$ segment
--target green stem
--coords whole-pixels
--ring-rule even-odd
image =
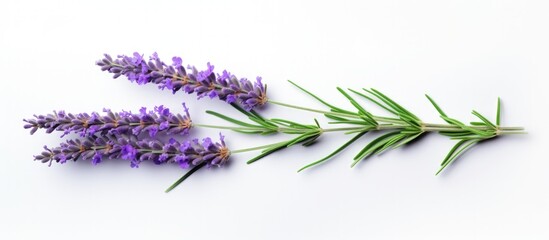
[[[198,124],[194,123],[192,124],[195,128],[196,127],[213,128],[218,129],[238,130],[264,130],[264,128],[259,128],[245,127],[241,127],[223,126],[216,125]]]
[[[252,151],[259,150],[267,148],[280,144],[280,142],[276,142],[278,143],[269,144],[255,147],[250,148],[240,149],[232,151],[231,150],[231,154],[238,153],[247,152]]]
[[[319,110],[315,109],[298,106],[284,103],[279,102],[275,101],[269,99],[268,102],[273,104],[291,108],[302,110],[319,113],[326,114],[338,115],[338,116],[355,118],[360,119],[357,115],[344,113],[335,112]]]
[[[331,132],[342,131],[346,131],[366,129],[371,129],[371,127],[347,127],[343,128],[333,128],[321,129],[322,132]]]
[[[338,112],[326,111],[315,109],[298,106],[284,103],[271,100],[268,100],[268,102],[273,104],[296,109],[313,112],[325,114],[337,115],[337,116],[353,118],[357,119],[361,119],[358,115],[352,114],[342,113]],[[377,121],[389,123],[404,124],[402,123],[406,123],[400,119],[387,117],[373,116],[373,119]]]
[[[348,117],[357,119],[361,119],[358,115],[343,113],[327,111],[303,107],[284,103],[275,101],[269,99],[268,102],[273,104],[296,109],[313,112],[325,114],[330,114],[339,116],[344,117]],[[424,127],[433,127],[432,130],[426,130],[429,131],[440,131],[434,128],[444,128],[443,132],[447,130],[449,131],[453,131],[449,129],[462,129],[456,126],[447,124],[423,123]],[[380,122],[399,124],[406,124],[405,122],[399,119],[379,116],[373,116],[373,119]],[[525,129],[522,127],[499,127],[499,130],[506,131],[521,131]],[[486,130],[490,129],[489,127],[479,126],[469,126],[472,128],[480,130]]]

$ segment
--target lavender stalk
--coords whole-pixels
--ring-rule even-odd
[[[119,134],[129,134],[138,135],[143,132],[148,132],[150,137],[154,137],[159,132],[164,132],[169,135],[178,134],[188,134],[191,127],[192,123],[188,109],[183,102],[184,115],[171,113],[169,109],[162,106],[154,107],[154,111],[149,111],[144,107],[140,109],[139,114],[134,114],[128,111],[114,112],[109,109],[103,109],[104,115],[94,112],[90,114],[86,113],[74,114],[63,111],[54,111],[53,114],[39,115],[34,115],[34,119],[23,119],[27,124],[23,125],[25,129],[31,129],[31,134],[33,134],[39,129],[46,129],[47,134],[56,131],[60,131],[64,132],[61,137],[71,133],[77,133],[82,137],[94,135],[96,133],[100,133],[101,135],[110,134],[114,135]]]
[[[245,78],[238,79],[236,76],[225,70],[220,75],[213,72],[214,66],[208,63],[206,70],[198,71],[195,66],[188,65],[187,68],[183,67],[181,57],[172,57],[172,64],[168,65],[159,59],[158,55],[155,53],[150,57],[148,62],[142,58],[144,56],[136,52],[131,56],[120,55],[115,59],[106,53],[103,58],[95,63],[103,70],[114,74],[113,77],[117,78],[123,75],[127,77],[131,82],[135,82],[140,85],[151,83],[157,84],[160,89],[167,89],[175,93],[180,90],[190,94],[196,92],[199,99],[206,96],[213,98],[217,97],[221,100],[231,103],[237,103],[249,111],[257,107],[264,105],[267,101],[266,85],[262,84],[261,77],[257,77],[255,84]]]
[[[94,166],[106,159],[122,159],[130,161],[131,168],[137,168],[142,161],[152,161],[156,164],[172,163],[176,163],[181,167],[185,169],[202,164],[209,166],[221,166],[227,163],[231,153],[225,143],[224,136],[220,134],[220,142],[214,142],[208,137],[201,140],[195,139],[188,141],[180,142],[172,138],[166,142],[154,139],[140,139],[133,135],[116,135],[92,136],[81,139],[70,139],[54,148],[50,148],[44,146],[45,151],[38,155],[34,156],[35,160],[50,164],[54,161],[63,164],[70,160],[76,161],[80,159],[85,160],[90,160]]]

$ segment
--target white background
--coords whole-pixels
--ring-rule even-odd
[[[548,4],[544,1],[157,1],[152,2],[130,1],[4,1],[0,8],[1,137],[0,198],[0,239],[375,239],[549,239],[547,224],[549,211],[549,165],[542,125],[547,120],[548,34]],[[225,168],[198,172],[172,193],[166,194],[162,191],[184,173],[176,166],[144,164],[138,169],[131,169],[126,161],[107,161],[95,167],[84,161],[49,167],[32,160],[44,144],[55,146],[62,141],[57,133],[48,135],[41,131],[30,137],[21,119],[61,109],[73,112],[101,111],[102,107],[131,110],[163,104],[179,112],[182,100],[189,104],[195,122],[225,124],[204,114],[206,108],[235,116],[239,114],[219,100],[196,101],[194,96],[158,91],[155,86],[137,86],[121,78],[116,80],[93,64],[103,53],[130,54],[135,51],[148,55],[155,51],[169,63],[172,56],[181,56],[185,62],[203,68],[209,60],[220,70],[228,69],[238,76],[253,78],[259,74],[268,85],[271,99],[318,108],[322,106],[285,82],[291,79],[337,104],[350,108],[349,104],[335,91],[335,87],[375,87],[395,98],[426,121],[442,122],[422,94],[430,93],[450,115],[465,121],[473,120],[472,108],[494,119],[497,96],[503,99],[503,124],[526,126],[529,135],[506,137],[475,147],[439,176],[434,176],[440,162],[454,142],[435,134],[430,134],[413,145],[369,159],[353,169],[349,168],[353,155],[375,135],[368,136],[328,163],[297,175],[298,168],[329,153],[350,137],[332,133],[324,135],[318,144],[308,148],[297,147],[275,154],[252,165],[244,164],[254,153],[232,155],[232,165]],[[231,149],[250,147],[284,139],[289,136],[250,136],[224,131]],[[269,105],[262,113],[269,117],[283,117],[310,123],[315,116],[325,125],[327,121],[322,116]],[[195,129],[194,137],[215,136],[218,131]],[[371,108],[376,114],[385,114],[377,108]]]

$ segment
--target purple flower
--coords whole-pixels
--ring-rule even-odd
[[[96,165],[102,161],[102,154],[99,152],[95,152],[94,156],[92,158],[92,164],[95,165]]]
[[[99,164],[105,159],[120,159],[129,160],[131,168],[137,168],[142,161],[152,161],[157,164],[170,163],[175,163],[184,168],[201,164],[205,164],[208,166],[222,166],[227,162],[230,156],[230,152],[225,143],[224,137],[220,134],[220,142],[214,142],[209,138],[204,138],[201,142],[197,139],[181,142],[171,138],[168,142],[158,140],[140,139],[133,135],[107,135],[103,136],[91,136],[81,139],[70,139],[55,148],[44,147],[45,151],[38,155],[34,156],[35,160],[39,160],[45,163],[52,163],[53,161],[63,163],[68,160],[91,160],[93,165]]]
[[[172,62],[172,66],[177,67],[183,66],[182,65],[182,59],[179,57],[175,57],[175,55],[172,59],[173,63]]]
[[[65,154],[60,154],[59,157],[59,163],[64,164],[66,162],[67,158]]]
[[[155,107],[153,111],[148,111],[144,107],[140,109],[139,114],[132,114],[131,112],[123,111],[119,113],[115,113],[108,109],[104,109],[105,115],[94,112],[90,114],[84,113],[76,114],[66,113],[63,111],[55,112],[45,115],[34,115],[34,119],[23,119],[28,124],[24,125],[25,130],[31,128],[31,135],[39,129],[46,129],[47,134],[56,131],[62,131],[64,136],[71,133],[77,133],[82,137],[95,135],[95,133],[106,134],[125,134],[129,133],[137,135],[143,132],[148,132],[150,137],[154,137],[159,132],[164,132],[167,134],[187,134],[192,126],[190,115],[187,107],[183,104],[184,115],[171,113],[169,109],[162,106]]]
[[[217,97],[221,100],[231,103],[237,103],[246,109],[251,110],[268,102],[266,85],[262,84],[260,77],[257,77],[255,84],[245,78],[239,79],[228,71],[224,70],[221,75],[214,73],[214,66],[208,62],[206,70],[200,71],[190,65],[185,69],[182,65],[182,61],[180,57],[172,57],[172,65],[168,65],[161,61],[156,52],[150,57],[148,62],[143,59],[143,55],[134,52],[133,56],[127,56],[121,55],[114,59],[105,53],[104,58],[96,62],[102,71],[107,71],[114,74],[113,77],[117,78],[122,75],[126,76],[131,82],[135,81],[139,84],[153,83],[158,85],[160,89],[168,89],[175,93],[180,90],[182,90],[187,93],[196,93],[199,99],[206,96],[213,98]]]
[[[128,160],[135,160],[137,155],[137,151],[131,144],[127,144],[121,147],[121,153],[120,157],[123,159]]]

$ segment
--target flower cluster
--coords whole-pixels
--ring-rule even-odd
[[[150,137],[154,137],[159,131],[169,134],[187,134],[192,126],[192,123],[188,109],[183,102],[185,115],[171,113],[169,109],[162,106],[155,107],[153,111],[149,111],[144,107],[140,109],[139,114],[134,114],[128,111],[114,112],[108,109],[104,109],[104,115],[94,112],[90,114],[86,113],[74,114],[63,111],[53,112],[53,114],[41,115],[34,115],[34,119],[24,119],[27,124],[23,127],[26,129],[31,129],[31,134],[35,133],[38,129],[46,129],[47,134],[56,131],[64,131],[63,136],[70,133],[78,133],[82,137],[95,135],[95,133],[108,134],[126,134],[130,133],[137,136],[142,132],[148,132]]]
[[[131,81],[141,85],[151,83],[158,84],[160,89],[168,89],[173,91],[173,93],[182,90],[189,94],[197,92],[198,98],[206,96],[213,98],[217,97],[221,100],[231,103],[238,103],[246,109],[250,110],[263,105],[267,102],[266,87],[261,81],[261,77],[257,77],[255,84],[245,78],[238,79],[236,76],[225,70],[220,74],[214,73],[214,66],[208,63],[206,70],[199,71],[193,66],[189,65],[185,68],[182,64],[182,59],[178,57],[173,57],[171,66],[161,61],[156,53],[151,56],[147,62],[142,55],[136,52],[131,56],[121,55],[114,59],[106,53],[103,58],[95,63],[103,70],[114,74],[114,78],[124,75]]]
[[[222,166],[227,162],[230,155],[230,152],[224,141],[224,136],[220,135],[220,142],[214,142],[209,138],[205,138],[200,142],[197,138],[190,141],[180,142],[172,138],[167,143],[159,140],[141,140],[134,135],[120,135],[90,136],[83,139],[68,140],[57,147],[53,148],[44,147],[45,151],[38,155],[34,156],[35,159],[50,164],[54,161],[60,163],[64,163],[69,160],[77,161],[78,159],[89,160],[95,165],[106,159],[124,159],[130,161],[131,167],[138,167],[141,162],[146,161],[152,161],[156,164],[172,163],[176,163],[183,168],[187,168],[204,164],[208,166]]]

